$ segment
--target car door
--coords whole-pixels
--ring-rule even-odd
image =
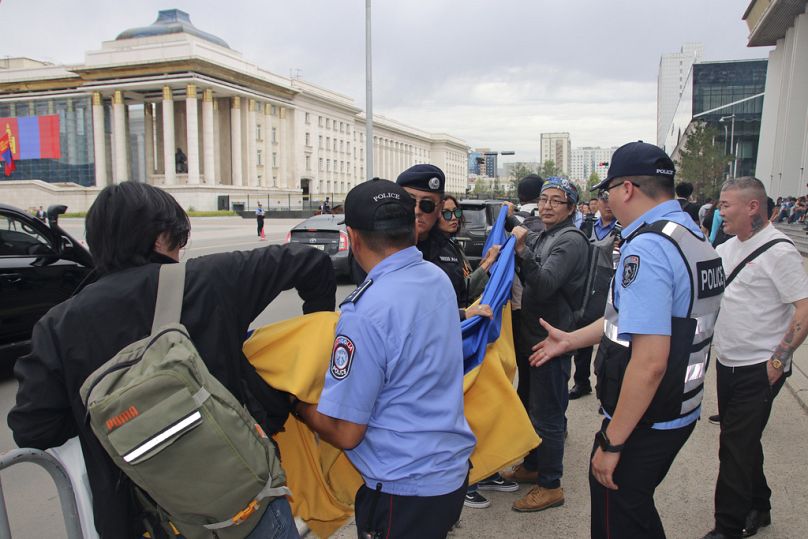
[[[88,272],[88,268],[76,262],[62,258],[59,254],[61,250],[55,243],[58,239],[45,224],[23,214],[0,210],[0,299],[0,352],[27,343],[34,325],[51,307],[68,298],[81,282]]]

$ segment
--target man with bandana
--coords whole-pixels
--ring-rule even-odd
[[[708,365],[710,345],[724,287],[722,262],[702,232],[674,198],[674,163],[659,147],[639,141],[623,145],[613,155],[607,178],[593,188],[609,193],[609,206],[622,225],[624,240],[604,318],[570,334],[543,322],[549,337],[534,348],[531,365],[555,363],[553,357],[600,342],[596,360],[597,392],[605,415],[601,429],[595,436],[590,467],[591,537],[598,539],[607,537],[661,539],[666,536],[652,496],[700,418],[704,376]]]

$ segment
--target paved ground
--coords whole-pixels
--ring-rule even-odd
[[[593,437],[600,424],[595,398],[591,396],[570,403],[564,482],[566,505],[537,514],[516,514],[509,506],[527,487],[516,493],[491,493],[492,507],[482,510],[464,509],[460,527],[453,535],[458,538],[545,537],[574,539],[588,537],[589,511],[587,465]],[[803,539],[808,536],[808,468],[804,463],[808,446],[808,348],[803,344],[796,356],[794,373],[775,403],[771,421],[764,436],[767,474],[773,491],[773,525],[758,534],[763,538]],[[713,489],[717,473],[718,427],[705,421],[699,423],[657,494],[657,504],[670,539],[693,539],[702,537],[712,526]],[[22,538],[65,537],[55,492],[46,476],[28,464],[3,472],[3,486],[12,520],[13,536]],[[254,223],[237,218],[193,218],[192,239],[186,257],[234,249],[248,249],[265,243],[254,239]],[[258,325],[295,315],[300,312],[300,301],[293,292],[281,295],[259,318]],[[298,220],[269,220],[266,227],[270,244],[282,242],[286,232]],[[5,416],[13,403],[16,381],[0,381],[0,415]],[[703,410],[705,416],[716,412],[714,368],[709,370]],[[7,427],[3,423],[0,427],[0,452],[14,447]],[[65,219],[63,224],[71,232],[83,238],[82,221]],[[334,537],[356,538],[355,527],[349,524]],[[338,292],[338,297],[345,297],[352,287],[344,283]]]

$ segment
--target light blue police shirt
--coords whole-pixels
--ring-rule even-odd
[[[397,495],[420,496],[442,495],[460,489],[468,471],[468,461],[476,440],[464,416],[463,397],[463,357],[461,331],[454,290],[446,274],[435,265],[424,261],[420,252],[413,246],[385,258],[366,277],[373,282],[355,301],[342,303],[331,361],[318,407],[320,412],[331,417],[367,425],[366,434],[358,446],[345,452],[361,474],[369,489],[381,483],[383,492]]]
[[[682,317],[687,316],[691,297],[691,283],[688,270],[674,243],[657,234],[649,233],[639,235],[621,246],[621,254],[614,278],[614,304],[619,314],[618,324],[619,338],[630,342],[632,334],[671,335],[671,316]],[[685,226],[703,239],[703,234],[687,213],[683,211],[677,200],[671,200],[660,204],[644,213],[621,232],[622,237],[627,238],[644,224],[664,220],[669,220]],[[626,263],[637,268],[632,277],[624,279]]]

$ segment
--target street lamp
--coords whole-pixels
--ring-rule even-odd
[[[508,155],[515,155],[515,151],[492,151],[486,152],[483,154],[487,156]],[[495,197],[498,190],[498,176],[497,163],[495,163],[494,170],[494,193]]]
[[[731,177],[735,178],[736,173],[736,169],[737,157],[734,146],[734,132],[735,120],[736,116],[734,112],[733,114],[727,116],[723,116],[719,118],[719,123],[724,123],[726,119],[731,119],[731,128],[730,149],[733,153],[733,161],[730,168],[731,172]],[[728,154],[730,152],[726,152],[726,125],[724,125],[725,129],[725,154]]]

